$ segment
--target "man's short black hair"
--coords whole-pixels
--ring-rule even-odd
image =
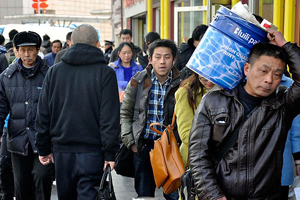
[[[132,36],[132,31],[128,29],[124,29],[120,31],[120,37],[121,35],[125,35],[129,34],[131,38]]]
[[[72,31],[70,32],[68,32],[66,36],[66,40],[71,40]]]
[[[53,40],[55,41],[51,42],[51,47],[52,47],[54,43],[60,43],[61,48],[62,46],[62,42],[59,40]]]
[[[1,34],[0,35],[0,45],[3,45],[5,40],[4,36]]]
[[[269,43],[256,43],[252,48],[250,52],[249,57],[248,63],[252,66],[260,57],[261,56],[267,56],[274,57],[274,58],[282,60],[285,64],[286,66],[287,62],[287,58],[284,52],[283,48],[277,46]]]
[[[198,26],[197,26],[194,30],[192,34],[192,38],[195,40],[200,41],[205,33],[208,27],[208,26],[203,24]]]
[[[14,37],[18,32],[16,29],[12,29],[9,33],[9,37],[10,41],[12,41]]]
[[[166,39],[162,39],[160,40],[156,40],[152,43],[151,44],[148,51],[149,51],[149,55],[151,58],[151,60],[154,52],[154,49],[158,47],[163,47],[170,48],[172,53],[173,59],[174,60],[176,56],[177,51],[177,47],[175,43],[174,42],[174,41]]]
[[[152,43],[154,41],[158,39],[161,39],[159,34],[156,32],[149,32],[145,37],[145,41],[148,43]]]

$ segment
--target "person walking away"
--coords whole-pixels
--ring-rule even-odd
[[[62,61],[51,67],[45,79],[39,100],[36,121],[36,145],[38,149],[40,162],[45,166],[54,161],[56,170],[56,179],[58,199],[63,200],[77,199],[94,200],[97,195],[97,191],[95,187],[99,186],[104,168],[109,164],[112,170],[114,166],[115,155],[119,148],[119,143],[118,136],[120,132],[120,113],[117,82],[114,70],[107,66],[103,54],[99,48],[98,34],[96,30],[93,26],[86,24],[82,24],[74,29],[72,36],[72,45],[62,58]]]
[[[141,47],[135,46],[132,42],[132,31],[128,29],[124,29],[120,31],[120,39],[121,43],[123,42],[127,42],[131,44],[133,48],[133,58],[131,59],[136,60],[137,54],[142,51],[140,48]],[[115,48],[112,52],[109,62],[110,63],[116,61],[118,58],[118,50],[119,52],[118,48]]]
[[[175,98],[174,95],[179,86],[181,80],[179,72],[173,65],[176,60],[176,56],[177,48],[174,42],[170,40],[156,40],[150,45],[149,52],[149,65],[142,71],[137,73],[132,77],[125,90],[125,96],[121,108],[121,138],[126,147],[134,152],[135,178],[135,190],[139,197],[154,197],[155,193],[155,183],[151,166],[149,152],[154,146],[154,140],[158,139],[161,136],[150,130],[150,124],[154,122],[165,124],[171,124],[175,106],[174,102]],[[178,193],[176,190],[174,193],[168,194],[164,194],[165,199],[172,200],[178,200]],[[138,119],[133,119],[133,114],[135,110],[135,102],[139,100]],[[140,97],[136,97],[137,88],[140,83],[142,88],[142,92]],[[176,126],[174,129],[174,134],[179,142],[180,141]],[[160,131],[162,131],[162,127],[155,127]]]
[[[182,43],[179,48],[177,54],[177,59],[175,65],[175,66],[179,71],[183,69],[186,65],[188,61],[192,55],[197,46],[205,33],[208,27],[207,25],[202,24],[198,26],[193,30],[192,36],[193,37],[189,38],[187,43]]]
[[[41,38],[37,33],[29,31],[29,32],[24,31],[17,34],[13,39],[14,45],[17,49],[20,57],[17,61],[9,66],[0,76],[0,134],[2,137],[4,122],[9,112],[10,114],[7,132],[7,150],[11,153],[11,157],[14,176],[14,184],[15,196],[17,200],[50,200],[52,183],[52,165],[44,166],[39,163],[37,151],[35,144],[35,119],[37,108],[38,99],[45,76],[48,70],[47,64],[38,56],[39,48],[41,44]]]
[[[234,199],[280,199],[281,184],[282,156],[288,131],[294,118],[300,111],[300,71],[299,67],[300,61],[300,49],[297,45],[286,42],[284,38],[280,32],[268,29],[268,37],[271,43],[256,43],[250,51],[249,60],[244,67],[244,72],[247,77],[246,83],[241,83],[235,88],[229,91],[223,90],[211,92],[203,97],[194,117],[189,142],[189,153],[191,173],[194,179],[198,197],[202,200],[215,199],[219,200]],[[236,142],[218,162],[215,154],[231,136],[236,129],[239,136]],[[288,88],[279,85],[287,63],[288,63],[294,79],[294,84]]]

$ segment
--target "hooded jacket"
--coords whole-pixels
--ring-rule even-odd
[[[275,200],[280,199],[282,156],[287,133],[295,116],[300,112],[300,49],[294,44],[287,43],[283,47],[289,59],[288,63],[294,79],[293,85],[288,89],[283,86],[279,86],[274,93],[263,99],[259,106],[239,129],[238,141],[227,153],[217,165],[214,164],[211,158],[217,152],[220,145],[224,140],[230,136],[243,120],[244,116],[244,108],[238,99],[237,88],[230,91],[223,90],[211,92],[204,96],[198,108],[194,118],[190,136],[189,152],[191,172],[195,181],[196,190],[198,195],[201,200],[215,200],[224,196],[231,200],[243,199],[264,200]]]
[[[50,68],[45,80],[43,88],[40,96],[37,114],[36,123],[37,136],[36,137],[36,145],[39,150],[39,154],[43,156],[51,154],[51,144],[53,143],[53,152],[70,153],[78,153],[103,152],[105,161],[114,161],[115,155],[119,148],[118,136],[120,132],[120,119],[118,90],[116,76],[114,70],[107,66],[102,51],[94,46],[79,43],[72,45],[64,55],[62,61]]]
[[[10,65],[0,76],[0,135],[2,135],[2,131],[7,114],[10,112],[10,116],[7,129],[8,130],[7,147],[10,152],[19,154],[24,156],[28,155],[28,147],[30,142],[34,152],[37,153],[37,150],[35,146],[35,120],[39,95],[42,88],[42,85],[48,69],[47,64],[38,55],[36,62],[29,75],[23,70],[22,64],[22,60],[20,59],[16,62]]]

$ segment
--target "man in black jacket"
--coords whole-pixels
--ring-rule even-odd
[[[119,143],[118,136],[120,132],[120,110],[117,81],[115,71],[107,66],[102,52],[99,48],[98,34],[95,28],[90,25],[84,24],[77,27],[72,34],[72,39],[73,45],[65,54],[62,58],[62,61],[50,68],[45,80],[39,101],[36,122],[36,145],[39,151],[40,157],[40,162],[45,165],[55,161],[57,190],[58,198],[62,200],[77,199],[94,200],[97,195],[97,191],[94,187],[99,184],[103,173],[103,167],[109,164],[112,170],[114,166],[115,155],[119,148]]]
[[[133,48],[133,53],[132,60],[135,60],[137,56],[137,54],[141,52],[142,50],[141,51],[140,47],[136,46],[132,43],[132,31],[128,29],[123,29],[120,33],[120,37],[121,43],[123,42],[127,42],[131,44]],[[109,62],[113,62],[117,60],[118,58],[118,48],[116,48],[112,51],[111,56]]]
[[[16,35],[13,41],[20,57],[18,61],[8,67],[0,76],[0,135],[2,135],[4,120],[9,112],[10,116],[7,128],[8,133],[7,138],[7,148],[11,155],[12,163],[14,174],[14,182],[16,199],[29,200],[50,200],[52,183],[52,165],[44,166],[39,163],[37,148],[35,146],[35,121],[38,99],[48,67],[46,63],[38,56],[39,49],[41,44],[41,38],[36,32],[21,32]]]
[[[268,37],[272,43],[259,43],[254,45],[250,52],[249,60],[244,66],[244,72],[247,77],[246,83],[241,83],[231,91],[222,90],[211,92],[204,96],[195,114],[190,134],[189,153],[191,171],[194,179],[198,197],[202,200],[237,200],[241,199],[270,200],[280,200],[282,160],[286,137],[294,118],[300,111],[300,49],[297,45],[286,42],[283,36],[278,32],[270,29]],[[294,82],[288,89],[280,84],[287,63],[289,65]],[[233,140],[233,144],[224,149],[224,144],[230,144],[231,137],[237,129],[237,138]],[[216,156],[218,152],[222,152],[226,155]]]
[[[206,31],[208,27],[208,26],[203,24],[198,26],[193,30],[192,36],[188,41],[187,43],[182,43],[177,53],[177,59],[175,65],[176,68],[184,73],[184,78],[186,78],[192,74],[191,70],[186,67],[186,65],[193,53]]]

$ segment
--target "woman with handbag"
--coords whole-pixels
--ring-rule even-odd
[[[180,146],[180,152],[185,168],[187,169],[189,168],[188,163],[188,156],[189,136],[192,123],[195,112],[204,94],[210,91],[214,90],[218,90],[220,87],[216,85],[210,81],[199,75],[194,72],[193,74],[182,82],[178,90],[176,91],[175,96],[176,103],[175,106],[175,113],[177,117],[177,123],[178,131],[180,138],[182,142]],[[181,200],[192,199],[193,197],[197,200],[196,194],[192,191],[193,184],[191,183],[192,179],[188,171],[181,177],[181,185],[179,193]],[[183,191],[182,188],[186,187]],[[183,193],[184,190],[187,193]]]

